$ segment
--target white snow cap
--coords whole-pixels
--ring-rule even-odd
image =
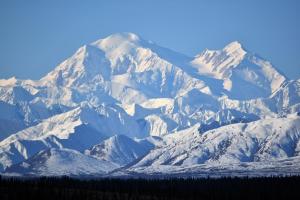
[[[113,34],[103,39],[97,40],[96,42],[92,43],[97,46],[107,47],[110,46],[112,47],[117,45],[121,43],[127,42],[132,43],[137,43],[141,40],[139,36],[133,33],[123,32],[125,33],[119,33]]]
[[[238,54],[242,55],[246,54],[246,51],[244,49],[242,44],[238,41],[234,41],[230,43],[223,48],[223,51],[227,52],[229,54],[233,54],[240,53]]]

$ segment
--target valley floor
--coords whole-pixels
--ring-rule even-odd
[[[221,178],[215,179],[211,178],[193,179],[97,179],[99,180],[92,179],[86,180],[74,179],[66,177],[58,178],[46,178],[24,179],[0,177],[0,199],[4,200],[7,199],[11,200],[16,199],[41,199],[45,200],[50,199],[103,199],[107,200],[112,199],[133,200],[148,199],[146,200],[154,199],[158,200],[162,199],[166,200],[173,199],[181,200],[198,199],[254,199],[300,199],[299,187],[300,183],[300,176],[292,176],[289,177],[231,178]]]

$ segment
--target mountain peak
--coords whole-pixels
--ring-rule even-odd
[[[111,40],[116,39],[120,39],[133,42],[141,40],[140,39],[140,38],[137,34],[129,32],[125,32],[121,33],[116,33],[109,36],[104,39],[109,39]]]
[[[110,35],[107,37],[103,39],[98,40],[92,44],[100,46],[103,48],[108,47],[113,47],[123,43],[132,43],[136,44],[140,42],[140,40],[141,40],[139,36],[133,33],[128,32],[125,32],[121,33],[117,33]]]
[[[230,54],[235,53],[239,53],[244,55],[247,52],[244,49],[242,44],[238,41],[234,41],[230,43],[223,48],[223,52],[224,51]]]
[[[8,79],[0,79],[0,86],[2,86],[15,85],[17,83],[18,79],[17,80],[15,76],[12,77]]]
[[[224,49],[229,48],[242,48],[243,44],[242,46],[241,42],[237,41],[233,41],[231,42],[224,47]]]

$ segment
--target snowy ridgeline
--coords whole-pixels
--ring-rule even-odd
[[[72,56],[60,64],[55,69],[39,80],[21,80],[14,78],[0,81],[0,171],[8,175],[49,175],[108,176],[154,174],[200,175],[237,174],[267,175],[274,174],[299,173],[300,145],[299,140],[300,112],[300,80],[290,80],[274,68],[271,63],[246,50],[237,42],[232,42],[221,50],[205,50],[193,58],[183,55],[140,38],[133,33],[121,33],[110,36],[79,48]]]

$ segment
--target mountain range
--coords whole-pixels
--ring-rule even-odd
[[[5,175],[24,176],[59,176],[63,175],[78,176],[156,176],[258,176],[300,174],[300,79],[292,81],[265,59],[249,51],[236,41],[219,50],[205,50],[193,57],[188,56],[160,46],[153,42],[143,39],[132,33],[117,33],[81,47],[72,55],[39,80],[21,80],[14,77],[0,80],[0,172]]]

